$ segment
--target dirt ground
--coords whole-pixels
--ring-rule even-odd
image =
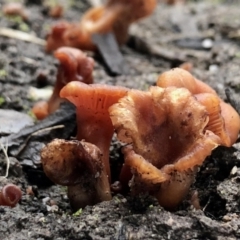
[[[54,131],[38,138],[31,139],[20,154],[16,154],[9,138],[10,173],[7,179],[1,178],[0,186],[10,183],[16,183],[23,191],[23,198],[15,208],[0,207],[0,239],[18,240],[33,239],[52,239],[56,240],[71,239],[110,239],[114,240],[141,239],[240,239],[240,143],[236,143],[230,148],[219,147],[208,157],[199,171],[187,198],[175,212],[169,212],[160,207],[155,200],[147,196],[133,197],[117,195],[110,201],[87,207],[80,212],[72,214],[66,194],[66,188],[50,184],[42,172],[40,165],[39,150],[54,137],[61,137],[70,134],[62,131]],[[230,91],[229,101],[239,110],[240,78],[239,72],[240,60],[240,21],[239,12],[240,4],[236,1],[208,1],[190,1],[184,5],[169,6],[160,3],[152,16],[132,26],[130,30],[130,38],[127,44],[121,48],[127,71],[124,75],[110,76],[100,58],[90,53],[96,60],[94,71],[94,79],[96,83],[106,83],[112,85],[120,85],[132,88],[145,89],[155,84],[157,76],[164,71],[177,66],[185,62],[189,62],[193,64],[192,74],[210,85],[226,100],[225,89]],[[52,23],[58,21],[48,16],[46,6],[39,0],[26,0],[26,7],[29,12],[29,21],[25,22],[17,18],[7,18],[0,12],[0,110],[15,110],[25,114],[24,116],[31,116],[30,110],[36,101],[35,94],[30,94],[30,89],[34,87],[43,89],[47,86],[52,86],[55,80],[58,63],[51,54],[46,54],[42,45],[27,42],[10,37],[4,37],[1,33],[1,28],[8,28],[27,32],[44,39]],[[63,18],[73,21],[77,21],[86,9],[90,7],[88,0],[68,1],[68,5],[64,2],[66,10]],[[111,148],[111,160],[113,165],[117,161],[122,161],[118,143],[114,142]],[[194,190],[198,192],[201,210],[196,210],[191,204],[190,198]],[[5,127],[0,114],[0,137],[8,137],[11,131]],[[4,176],[6,167],[4,155],[0,152],[0,173]],[[31,186],[33,190],[33,195],[27,194],[27,189]],[[0,0],[0,6],[8,1]],[[27,123],[33,121],[26,118]],[[19,130],[15,130],[14,134],[18,134]]]

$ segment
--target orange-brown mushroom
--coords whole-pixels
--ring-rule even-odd
[[[22,196],[22,194],[21,189],[17,186],[13,184],[6,184],[0,191],[0,205],[4,206],[15,207],[17,203],[18,203]]]
[[[2,8],[3,13],[7,16],[19,16],[25,21],[29,20],[28,19],[28,14],[26,10],[23,5],[23,4],[15,2],[12,2],[5,4]]]
[[[82,18],[79,24],[74,23],[67,25],[65,24],[66,28],[61,33],[61,39],[58,39],[57,35],[54,33],[56,28],[58,28],[57,24],[53,28],[47,39],[46,51],[50,51],[55,50],[58,45],[63,44],[66,46],[70,46],[75,47],[86,50],[95,50],[96,47],[92,41],[91,38],[93,34],[101,34],[106,33],[112,31],[114,34],[118,43],[121,45],[127,40],[127,35],[130,24],[138,20],[151,14],[156,6],[156,0],[134,0],[130,1],[126,0],[109,0],[105,5],[93,8],[86,12]],[[58,24],[63,25],[63,22]],[[54,42],[57,42],[55,46]]]
[[[59,139],[55,139],[42,149],[41,154],[41,159],[45,173],[54,183],[66,186],[68,187],[68,196],[73,210],[75,211],[88,205],[92,205],[102,201],[111,200],[111,194],[108,178],[104,170],[104,165],[102,161],[102,154],[98,147],[90,143],[83,141],[68,141]]]
[[[206,128],[218,135],[221,138],[222,142],[221,144],[225,146],[230,146],[236,142],[240,128],[240,119],[238,113],[228,104],[218,97],[216,92],[209,86],[205,83],[199,80],[194,78],[189,72],[179,68],[175,68],[160,75],[157,81],[157,86],[165,88],[170,86],[181,87],[187,88],[206,108],[208,112],[210,120]]]
[[[212,150],[220,144],[220,138],[209,130],[204,130],[209,120],[208,113],[205,107],[195,99],[187,89],[183,88],[167,87],[169,88],[151,87],[149,91],[145,92],[134,90],[130,90],[127,95],[109,109],[110,115],[120,141],[131,144],[125,148],[124,152],[125,158],[125,164],[131,167],[133,172],[133,177],[131,181],[131,189],[133,192],[146,191],[155,196],[161,205],[167,208],[174,208],[184,198],[194,178],[195,172],[198,166],[205,160],[206,156],[210,155]]]
[[[60,98],[59,93],[62,88],[70,81],[80,81],[88,84],[93,83],[92,75],[94,64],[94,60],[91,58],[86,56],[81,50],[73,48],[67,47],[63,47],[54,52],[54,56],[60,61],[60,65],[58,69],[57,77],[52,95],[47,103],[41,102],[36,104],[33,109],[34,113],[38,119],[42,119],[48,115],[54,112],[59,108],[60,104],[65,99]]]
[[[121,98],[126,95],[128,89],[123,87],[110,86],[106,85],[96,84],[91,84],[89,85],[79,82],[74,81],[69,83],[61,90],[60,95],[62,98],[66,98],[76,106],[78,131],[77,129],[77,139],[86,141],[96,145],[101,151],[103,155],[103,160],[105,168],[105,172],[110,181],[109,153],[109,149],[114,130],[108,111],[108,108],[115,103]]]

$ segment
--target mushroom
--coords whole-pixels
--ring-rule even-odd
[[[112,31],[114,34],[119,45],[123,44],[127,41],[128,29],[130,24],[138,20],[151,14],[156,6],[156,0],[134,0],[130,1],[126,0],[108,0],[106,4],[102,6],[92,8],[85,13],[81,20],[79,24],[74,23],[68,25],[62,22],[59,23],[60,26],[63,25],[67,28],[62,28],[60,36],[62,37],[58,39],[59,35],[55,34],[55,30],[59,28],[58,24],[53,27],[52,31],[47,38],[46,50],[49,51],[55,50],[57,46],[62,44],[66,46],[70,46],[75,47],[86,50],[96,50],[96,47],[92,41],[91,38],[93,34],[103,34]],[[56,42],[56,45],[53,43]]]
[[[92,73],[94,65],[94,60],[91,58],[86,56],[81,50],[69,47],[63,47],[54,52],[54,56],[60,61],[60,65],[58,69],[57,77],[52,95],[48,102],[40,102],[35,105],[33,109],[34,113],[38,119],[43,119],[49,114],[53,113],[59,108],[60,104],[64,100],[60,98],[59,93],[62,88],[70,81],[80,81],[88,84],[93,83]]]
[[[205,107],[185,88],[166,87],[168,88],[151,87],[149,91],[145,92],[134,90],[130,90],[127,95],[119,100],[120,101],[109,108],[110,116],[117,133],[118,139],[123,142],[130,145],[124,147],[125,164],[131,167],[133,175],[130,185],[132,193],[144,192],[148,192],[156,197],[161,205],[169,209],[176,207],[186,195],[190,186],[193,181],[197,167],[201,165],[207,156],[211,154],[211,151],[220,144],[220,140],[218,136],[205,128],[209,120],[208,113]]]
[[[0,205],[4,206],[15,207],[17,203],[18,203],[22,196],[22,193],[20,188],[13,184],[6,184],[0,191]]]
[[[2,9],[3,13],[7,16],[20,16],[22,20],[27,21],[29,17],[28,15],[29,15],[25,8],[24,8],[23,4],[16,2],[10,2],[3,5]]]
[[[77,120],[77,124],[78,128],[77,133],[77,139],[86,141],[96,145],[99,148],[103,155],[104,169],[105,173],[109,178],[109,182],[110,180],[109,153],[109,149],[111,140],[114,132],[113,126],[109,115],[108,108],[115,103],[121,98],[126,95],[128,89],[123,87],[110,86],[106,85],[98,84],[92,84],[88,85],[81,82],[74,81],[69,83],[61,90],[60,95],[62,98],[66,98],[76,106]]]
[[[157,81],[157,86],[165,88],[170,86],[181,87],[187,88],[197,99],[201,104],[205,106],[208,112],[209,116],[209,122],[205,128],[212,131],[220,137],[222,141],[221,144],[228,147],[235,143],[237,139],[240,128],[240,119],[238,113],[234,110],[232,106],[226,103],[218,97],[216,92],[209,86],[205,83],[199,80],[194,78],[188,71],[179,68],[175,68],[160,75]]]
[[[88,205],[92,205],[102,201],[106,201],[111,199],[111,195],[110,188],[107,176],[104,170],[104,164],[102,160],[102,154],[98,147],[93,144],[83,141],[79,141],[75,140],[69,141],[59,139],[55,139],[42,149],[41,154],[41,159],[45,173],[54,183],[69,187],[68,188],[68,195],[72,209],[75,211]]]

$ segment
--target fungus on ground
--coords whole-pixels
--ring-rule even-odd
[[[167,87],[169,88],[151,87],[149,91],[145,92],[134,90],[130,90],[126,96],[122,98],[119,102],[110,107],[109,112],[119,140],[129,144],[124,148],[125,164],[131,167],[133,175],[131,182],[131,190],[133,193],[148,192],[156,197],[161,205],[167,208],[171,209],[178,205],[181,200],[185,197],[194,178],[197,169],[211,152],[215,148],[220,144],[220,140],[218,136],[205,128],[209,120],[208,113],[205,107],[195,99],[187,89],[183,88]]]
[[[68,187],[68,196],[73,210],[75,211],[88,205],[92,205],[102,201],[106,201],[111,199],[111,193],[108,178],[104,169],[104,164],[102,160],[102,154],[99,148],[92,144],[84,141],[68,141],[59,139],[55,139],[42,149],[41,154],[41,159],[45,173],[54,183],[66,186]]]
[[[240,128],[240,119],[238,114],[231,105],[226,103],[218,97],[216,92],[209,86],[205,83],[199,80],[194,78],[190,73],[180,68],[176,68],[171,70],[167,71],[160,75],[157,81],[157,86],[165,88],[170,86],[181,87],[187,88],[197,99],[201,104],[205,106],[208,112],[209,116],[209,122],[206,128],[211,131],[218,135],[221,139],[221,145],[227,146],[231,146],[237,140]]]
[[[100,150],[103,154],[104,170],[110,180],[109,151],[110,143],[113,135],[114,129],[109,115],[108,108],[115,103],[121,98],[126,95],[128,89],[123,87],[119,87],[99,84],[91,84],[89,85],[79,82],[74,81],[69,83],[61,90],[60,95],[62,98],[66,98],[76,106],[77,120],[77,139],[86,141],[96,145]]]
[[[23,5],[23,4],[15,2],[11,2],[6,4],[2,7],[2,9],[3,13],[7,16],[19,16],[23,19],[21,20],[27,21],[28,19],[28,14],[26,10]]]
[[[92,8],[84,14],[79,24],[74,23],[72,24],[64,22],[60,22],[53,26],[51,33],[48,35],[47,40],[46,50],[51,51],[62,45],[75,47],[80,48],[86,50],[96,50],[96,47],[92,41],[91,38],[93,34],[102,34],[107,33],[112,31],[114,34],[119,45],[124,44],[127,39],[129,25],[134,22],[151,14],[156,6],[156,0],[134,0],[130,1],[126,0],[108,0],[106,4],[102,6]],[[62,31],[55,31],[60,29]]]
[[[17,203],[18,203],[22,196],[22,193],[20,188],[13,184],[6,184],[0,191],[0,205],[4,206],[15,207]]]
[[[78,49],[67,47],[63,47],[54,52],[54,56],[59,60],[60,64],[58,71],[56,80],[53,92],[51,97],[47,103],[42,101],[38,103],[34,106],[33,111],[37,118],[41,119],[45,118],[48,114],[55,112],[59,108],[60,104],[65,99],[61,99],[59,95],[60,90],[70,81],[80,81],[88,84],[93,83],[92,73],[94,65],[94,61],[91,57],[87,57],[85,53]]]

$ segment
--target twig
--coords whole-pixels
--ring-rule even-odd
[[[6,162],[7,163],[5,176],[0,176],[2,178],[7,178],[9,173],[10,161],[7,153],[8,147],[8,142],[6,142],[6,147],[4,147],[4,146],[0,141],[0,145],[1,149],[3,152],[5,156]]]
[[[13,38],[29,42],[44,46],[46,43],[46,41],[35,36],[21,31],[8,28],[0,28],[0,36],[4,36],[6,37]]]
[[[43,132],[52,130],[57,129],[63,128],[66,126],[62,125],[56,125],[58,126],[48,127],[43,129],[37,130],[39,131],[34,132],[28,136],[24,143],[23,144],[18,151],[17,155],[19,155],[21,153],[28,143],[32,136],[35,136]]]
[[[101,6],[103,4],[102,1],[103,0],[88,0],[89,4],[94,7]]]

